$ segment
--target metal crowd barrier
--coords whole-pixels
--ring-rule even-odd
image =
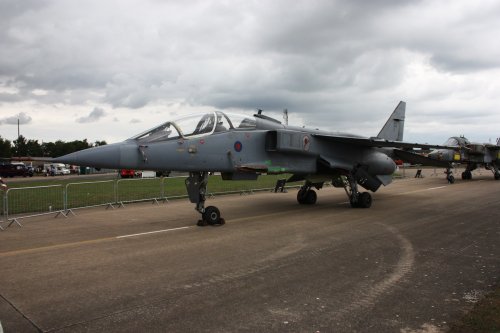
[[[115,180],[109,180],[107,181],[84,182],[76,183],[68,183],[65,188],[65,197],[64,208],[67,213],[70,212],[74,214],[73,210],[77,209],[104,206],[108,208],[114,208],[113,206],[117,201],[117,188]]]
[[[64,189],[62,185],[51,185],[47,186],[30,187],[18,188],[9,188],[6,192],[4,202],[4,214],[9,227],[14,223],[21,227],[23,225],[18,221],[21,219],[51,214],[56,214],[56,217],[60,215],[66,216],[64,204],[65,200]],[[16,217],[9,218],[9,216],[14,216]]]
[[[6,209],[5,200],[6,197],[3,190],[0,190],[0,231],[3,231],[4,229],[1,224],[5,222],[5,207]]]
[[[184,184],[186,177],[171,177],[167,178],[125,179],[85,182],[75,182],[64,185],[57,185],[17,188],[11,188],[6,191],[0,191],[0,231],[5,229],[4,222],[9,228],[13,223],[21,227],[20,219],[50,214],[67,216],[71,214],[75,215],[74,210],[102,206],[114,209],[115,204],[122,207],[127,203],[150,201],[157,204],[159,200],[167,203],[169,199],[186,198],[187,194]],[[258,191],[274,190],[277,182],[284,175],[268,176],[258,182],[252,181],[237,181],[209,182],[207,191],[209,196],[229,194],[233,193],[248,194]],[[297,187],[292,185],[286,188]]]
[[[144,201],[152,201],[158,204],[158,200],[164,200],[165,196],[163,189],[164,178],[147,178],[143,179],[121,179],[116,181],[117,195],[116,201],[121,207],[125,203],[139,202]]]

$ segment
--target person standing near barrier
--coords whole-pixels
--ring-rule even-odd
[[[5,183],[1,177],[0,178],[0,189],[4,191],[7,191],[8,187],[6,183]]]

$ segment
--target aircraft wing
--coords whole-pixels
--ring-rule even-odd
[[[414,153],[407,151],[398,149],[394,149],[394,153],[397,157],[406,162],[414,164],[419,164],[429,166],[441,167],[446,168],[451,167],[451,163],[443,160],[439,160]]]
[[[485,144],[485,147],[489,150],[495,151],[499,151],[500,150],[500,146],[498,145],[489,144]]]
[[[361,146],[382,148],[384,147],[401,148],[406,149],[413,148],[432,149],[430,148],[441,149],[455,149],[458,147],[452,147],[440,145],[434,145],[414,143],[387,140],[373,137],[369,138],[357,137],[341,136],[331,135],[317,134],[313,134],[314,137],[327,141],[332,142],[350,144]]]

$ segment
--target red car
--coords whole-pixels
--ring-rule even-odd
[[[121,168],[120,173],[121,178],[134,178],[135,176],[135,170],[131,169],[122,169]]]

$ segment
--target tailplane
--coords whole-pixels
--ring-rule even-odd
[[[400,101],[396,108],[391,115],[377,136],[377,138],[382,139],[394,141],[403,141],[404,123],[405,116],[406,102]]]

